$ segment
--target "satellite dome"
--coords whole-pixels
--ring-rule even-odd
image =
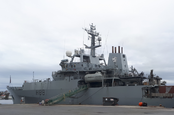
[[[66,51],[66,56],[71,57],[72,53],[71,51]]]
[[[98,37],[98,41],[101,41],[101,37]]]

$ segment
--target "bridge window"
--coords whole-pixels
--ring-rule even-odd
[[[89,56],[83,56],[83,62],[88,62],[89,64],[90,61]]]

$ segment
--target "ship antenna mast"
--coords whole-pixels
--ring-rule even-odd
[[[91,39],[91,46],[86,46],[88,45],[84,44],[85,46],[85,48],[91,49],[91,51],[90,55],[94,57],[95,57],[95,48],[100,47],[101,47],[100,43],[101,39],[101,37],[99,37],[99,33],[95,31],[96,29],[96,28],[93,24],[93,22],[90,26],[90,30],[86,29],[84,30],[90,35],[92,36],[88,36],[90,37],[87,39]],[[96,37],[97,39],[97,40],[99,43],[99,45],[95,45]]]

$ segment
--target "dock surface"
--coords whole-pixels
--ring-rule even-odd
[[[4,104],[0,105],[0,115],[142,115],[146,114],[153,115],[174,115],[174,109],[172,108],[154,107],[148,107],[130,106],[111,106],[93,105],[61,105],[47,106],[43,106],[36,104]]]

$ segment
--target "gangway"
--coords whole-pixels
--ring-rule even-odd
[[[55,96],[49,99],[46,99],[45,102],[46,105],[50,105],[57,104],[64,100],[64,99],[72,96],[76,94],[80,93],[80,92],[85,90],[88,89],[87,85],[80,87],[79,88],[72,91],[67,92],[67,93]]]

